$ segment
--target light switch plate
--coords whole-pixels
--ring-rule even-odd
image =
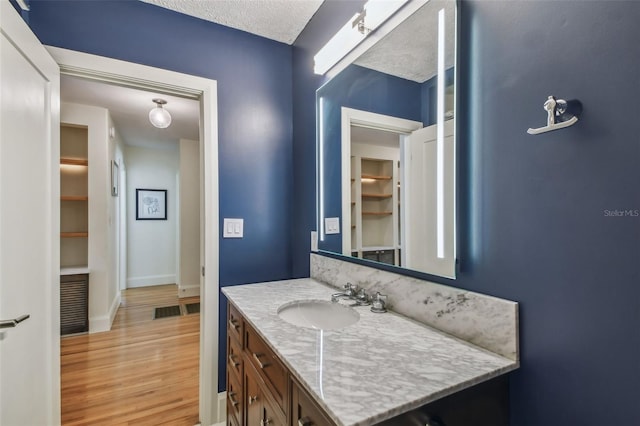
[[[243,238],[243,219],[239,218],[224,218],[223,223],[223,238]]]
[[[340,230],[339,217],[333,217],[331,218],[325,218],[325,233],[328,234],[339,234]]]

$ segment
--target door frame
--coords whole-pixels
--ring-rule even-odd
[[[351,184],[350,179],[346,179],[345,176],[351,176],[351,127],[355,126],[407,135],[414,131],[423,127],[421,122],[345,107],[341,107],[341,174],[342,178],[341,182],[342,204],[341,210],[342,214],[342,230],[351,230]],[[347,256],[351,257],[351,239],[344,235],[350,235],[343,232],[342,237],[342,253]],[[321,217],[319,226],[322,230],[324,217]]]
[[[219,326],[218,322],[219,300],[219,229],[218,140],[217,81],[176,72],[50,46],[45,46],[59,66],[61,74],[71,75],[104,82],[199,100],[200,104],[200,134],[202,199],[201,208],[201,253],[201,264],[206,272],[201,278],[200,287],[200,298],[201,302],[200,325],[199,415],[201,424],[210,426],[224,418],[218,409],[218,342]]]

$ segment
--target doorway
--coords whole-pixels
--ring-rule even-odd
[[[200,340],[199,406],[200,420],[203,424],[212,424],[219,421],[218,398],[217,388],[218,380],[217,362],[218,356],[218,213],[217,103],[217,89],[215,81],[145,66],[52,47],[46,48],[60,66],[62,74],[80,77],[126,87],[130,87],[198,100],[200,107],[199,128],[200,132],[201,184],[201,238],[201,264],[206,274],[200,278]],[[145,78],[139,79],[142,74]]]

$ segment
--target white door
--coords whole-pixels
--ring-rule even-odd
[[[455,187],[454,120],[445,121],[444,132],[444,147],[443,164],[437,165],[437,124],[413,132],[405,139],[403,165],[404,171],[402,193],[404,207],[402,222],[404,228],[403,237],[403,265],[409,268],[447,277],[455,277]],[[438,236],[437,205],[438,201],[437,178],[438,167],[443,167],[443,191],[442,198],[444,215],[442,224],[443,250],[439,254],[437,249]]]
[[[59,68],[7,0],[0,2],[0,267],[0,320],[6,320],[29,314],[29,318],[15,327],[0,329],[0,426],[35,425],[54,425],[60,423],[59,346],[59,180]]]

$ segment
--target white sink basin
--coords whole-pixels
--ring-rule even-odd
[[[340,329],[356,323],[360,317],[357,311],[350,307],[327,301],[315,300],[300,300],[287,303],[279,307],[277,313],[284,320],[294,325],[313,329],[330,330]]]

